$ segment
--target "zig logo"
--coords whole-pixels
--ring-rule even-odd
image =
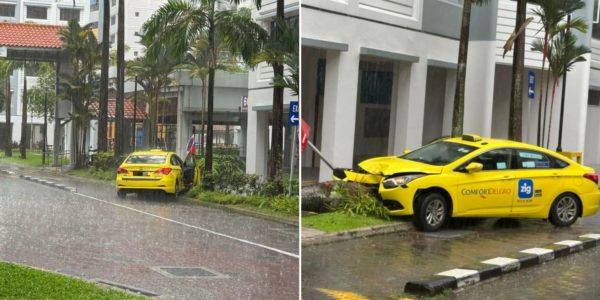
[[[518,183],[518,197],[522,199],[528,199],[533,197],[534,192],[533,181],[530,179],[520,179]]]

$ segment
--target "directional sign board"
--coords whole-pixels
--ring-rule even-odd
[[[533,99],[535,98],[535,73],[532,71],[528,71],[528,98]]]
[[[289,111],[288,124],[290,126],[298,126],[299,124],[299,106],[298,101],[290,101]]]

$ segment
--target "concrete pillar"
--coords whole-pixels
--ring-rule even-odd
[[[470,31],[470,38],[467,61],[465,93],[464,110],[464,128],[463,132],[466,134],[476,134],[488,138],[491,134],[493,103],[496,53],[496,27],[498,0],[491,0],[487,5],[479,6],[473,5],[471,18]]]
[[[321,145],[321,151],[326,159],[330,161],[334,167],[338,167],[351,168],[353,161],[354,133],[356,118],[359,67],[360,55],[357,47],[350,46],[347,52],[331,51],[327,51],[326,60],[327,58],[323,112],[323,123]],[[321,163],[319,174],[319,182],[331,180],[332,176],[332,170]]]
[[[585,143],[589,86],[590,78],[591,58],[591,54],[583,55],[587,61],[576,63],[571,71],[567,73],[566,94],[564,112],[564,116],[562,142],[562,147],[563,151],[583,151]],[[593,17],[594,0],[585,0],[586,4],[584,8],[573,13],[572,18],[583,18],[587,24],[591,25]],[[591,29],[586,33],[574,32],[577,37],[579,44],[589,47],[591,46]],[[555,118],[552,133],[550,147],[556,148],[557,142],[559,118]],[[560,110],[560,104],[555,107],[555,110]],[[554,101],[560,102],[560,95]]]
[[[177,122],[176,145],[176,152],[180,157],[184,158],[187,154],[187,145],[188,141],[192,134],[192,113],[183,112],[184,104],[184,100],[183,93],[179,93],[177,101]]]
[[[394,93],[398,96],[391,102],[396,102],[391,113],[395,115],[390,119],[395,121],[394,137],[390,141],[394,146],[393,154],[400,154],[407,149],[416,149],[422,145],[423,123],[424,123],[425,95],[427,76],[427,60],[422,58],[419,61],[411,64],[406,63],[398,64],[396,68],[397,78],[394,82]]]
[[[246,169],[246,173],[267,176],[267,157],[269,146],[269,137],[268,116],[267,112],[260,112],[252,110],[253,105],[249,105],[248,116],[247,130]]]
[[[302,118],[311,128],[310,136],[313,137],[315,134],[314,130],[319,130],[314,121],[315,117],[315,112],[319,109],[316,105],[317,89],[317,81],[318,57],[314,49],[304,48],[302,50],[302,90],[301,97]],[[301,156],[302,166],[308,167],[312,167],[312,161],[313,151],[308,146]]]

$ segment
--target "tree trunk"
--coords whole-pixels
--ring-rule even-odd
[[[525,39],[526,35],[524,31],[523,33],[517,36],[514,46],[512,72],[511,95],[511,100],[509,118],[509,128],[508,139],[516,141],[522,141],[522,105],[523,99],[522,95],[523,87],[524,58],[525,46]],[[527,4],[526,0],[518,0],[515,26],[515,30],[519,30],[519,29],[525,21]]]
[[[209,84],[208,88],[207,111],[207,131],[205,157],[205,162],[204,169],[206,173],[212,173],[213,151],[213,121],[214,99],[214,92],[215,70],[216,65],[215,32],[216,31],[214,19],[216,1],[211,1],[211,19],[209,20],[208,37],[208,53],[209,67],[208,78]]]
[[[547,108],[549,92],[550,80],[551,71],[549,66],[547,73],[546,82],[546,89],[544,99],[544,104],[542,113],[543,119],[542,129],[541,144],[542,148],[545,143],[546,128],[547,112]]]
[[[553,86],[551,99],[550,110],[549,120],[547,137],[546,144],[546,148],[549,148],[549,143],[551,131],[552,118],[554,102],[556,86],[558,85],[558,81],[559,77],[554,77],[553,82]]]
[[[10,72],[7,72],[4,84],[5,84],[4,94],[5,98],[5,112],[7,131],[5,153],[5,157],[12,157],[12,137],[11,114],[11,100],[12,96],[10,90]]]
[[[105,152],[108,150],[107,145],[107,134],[108,112],[108,84],[109,58],[109,50],[110,44],[109,40],[110,20],[110,0],[104,0],[103,7],[103,12],[104,12],[102,24],[103,28],[102,41],[102,53],[101,72],[100,93],[98,119],[98,151]]]
[[[116,128],[115,141],[115,157],[119,157],[127,152],[125,140],[124,111],[124,79],[125,75],[124,73],[125,69],[124,52],[124,17],[125,13],[124,0],[119,0],[118,15],[117,42],[117,93],[116,98],[115,121]]]
[[[541,125],[542,117],[542,111],[543,89],[543,84],[545,64],[546,60],[548,40],[548,36],[549,34],[547,30],[544,36],[543,57],[542,64],[540,82],[540,92],[538,112],[537,136],[537,146],[541,146],[542,144],[541,138],[542,138],[541,134],[542,124]]]
[[[284,89],[281,87],[274,87],[273,90],[272,126],[271,149],[268,167],[268,178],[271,180],[276,180],[280,177],[282,169],[283,151],[282,147],[283,143],[283,95]],[[283,22],[285,17],[284,12],[284,0],[277,0],[276,15],[276,22]],[[284,74],[284,66],[279,64],[273,64],[274,78],[281,78]],[[276,25],[273,37],[276,41],[280,39],[283,33],[281,26]]]
[[[453,137],[461,136],[463,132],[464,104],[467,60],[469,37],[469,33],[471,9],[471,0],[465,0],[463,6],[463,10],[458,60],[456,84],[455,97],[453,105],[452,134]]]
[[[200,140],[200,153],[203,158],[205,153],[204,149],[205,143],[204,144],[205,123],[205,118],[206,96],[206,78],[202,79],[202,87],[201,92],[202,96],[201,103],[201,126],[200,133],[201,131]]]
[[[27,108],[28,104],[27,89],[27,80],[26,65],[23,69],[24,75],[24,84],[22,102],[22,116],[21,133],[20,146],[19,144],[20,154],[20,159],[26,159],[26,146],[28,135],[27,136],[28,131],[26,130],[27,126]]]

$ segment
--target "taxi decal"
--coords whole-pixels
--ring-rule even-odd
[[[462,189],[461,192],[462,195],[497,195],[510,194],[512,193],[511,189],[507,188],[482,188],[480,189]]]
[[[520,179],[518,183],[518,197],[521,199],[528,199],[533,197],[534,191],[533,184],[533,180],[529,179]]]

